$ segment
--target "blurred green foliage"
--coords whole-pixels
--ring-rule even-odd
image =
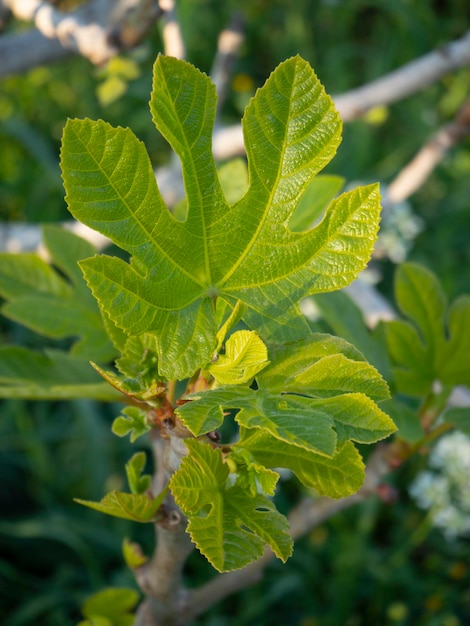
[[[4,626],[70,626],[81,620],[80,606],[88,595],[106,586],[136,587],[120,553],[123,535],[140,541],[149,552],[153,541],[152,530],[96,513],[73,503],[73,497],[99,500],[105,491],[125,485],[124,464],[136,450],[111,434],[111,424],[120,407],[106,407],[94,402],[40,403],[4,401],[0,405],[0,623]],[[286,566],[273,564],[260,584],[227,600],[197,622],[204,626],[290,624],[298,626],[355,626],[376,625],[461,626],[470,623],[470,547],[468,541],[446,542],[408,498],[405,487],[425,462],[420,456],[393,478],[398,500],[386,507],[376,498],[331,520],[303,539]],[[298,52],[312,64],[330,95],[365,83],[455,38],[462,36],[470,23],[470,4],[465,0],[297,0],[180,0],[178,7],[190,61],[209,72],[219,35],[235,9],[244,15],[246,36],[222,113],[224,122],[237,122],[247,101],[278,63]],[[94,68],[84,59],[75,59],[2,80],[0,91],[0,221],[51,222],[68,219],[58,165],[59,141],[67,117],[103,118],[114,125],[131,126],[148,147],[155,166],[166,162],[167,146],[152,128],[147,103],[151,85],[151,66],[161,47],[161,25],[156,26],[143,46],[104,68]],[[453,117],[468,95],[470,68],[447,75],[430,88],[345,126],[343,144],[327,173],[343,176],[347,181],[391,181],[434,131]],[[451,299],[468,288],[470,213],[469,175],[470,156],[468,140],[451,151],[411,202],[412,208],[425,224],[408,257],[436,271]],[[38,346],[36,336],[2,320],[0,342]],[[195,553],[188,562],[188,583],[197,584],[213,574],[209,566]],[[302,495],[289,482],[278,506],[285,510]],[[382,261],[383,289],[388,293],[392,264]]]

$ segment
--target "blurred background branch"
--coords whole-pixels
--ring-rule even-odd
[[[91,0],[71,11],[61,11],[45,0],[4,0],[4,5],[18,21],[33,22],[36,28],[25,32],[13,32],[0,37],[0,77],[28,70],[35,66],[59,60],[65,56],[78,54],[90,60],[93,64],[101,65],[121,51],[133,48],[143,40],[154,23],[163,13],[157,0]]]

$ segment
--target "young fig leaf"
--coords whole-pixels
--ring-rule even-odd
[[[147,414],[144,410],[137,407],[125,407],[122,411],[122,415],[115,419],[112,426],[112,432],[119,437],[123,437],[130,433],[130,442],[133,443],[140,437],[149,431],[151,427],[148,422],[147,418]]]
[[[187,203],[186,219],[180,222],[171,215],[161,198],[145,148],[130,130],[88,120],[69,120],[64,131],[61,162],[69,209],[77,219],[104,234],[131,256],[131,262],[102,254],[80,262],[83,273],[102,309],[128,336],[150,331],[156,335],[160,375],[168,379],[190,377],[196,370],[207,365],[217,347],[217,321],[215,301],[218,297],[234,307],[239,300],[245,307],[242,319],[265,340],[281,341],[299,338],[310,331],[297,304],[306,295],[340,288],[350,283],[368,262],[378,229],[380,202],[377,184],[347,192],[332,201],[319,224],[305,233],[292,232],[287,225],[309,182],[332,158],[340,141],[341,122],[333,104],[307,62],[297,56],[281,63],[250,102],[243,119],[250,185],[244,196],[232,204],[224,196],[211,151],[216,100],[215,89],[208,77],[186,62],[160,55],[155,63],[151,109],[154,122],[181,160]]]
[[[273,437],[265,430],[242,428],[239,441],[234,448],[234,452],[249,454],[259,463],[267,467],[281,467],[290,469],[305,486],[316,490],[319,494],[334,498],[341,498],[350,496],[360,488],[364,480],[364,464],[359,453],[353,444],[349,442],[340,447],[334,456],[330,458],[304,450]]]
[[[166,495],[166,490],[162,491],[155,499],[146,494],[133,494],[115,491],[106,494],[100,502],[93,502],[75,498],[74,500],[78,503],[106,514],[117,517],[129,520],[143,523],[157,521],[159,513],[158,511]]]
[[[208,370],[219,384],[223,385],[242,384],[251,382],[255,375],[265,367],[268,363],[268,354],[266,346],[256,333],[252,331],[243,330],[235,333],[228,339],[225,345],[225,354],[219,356],[217,361],[212,363],[208,366]]]
[[[150,489],[151,481],[151,475],[141,475],[145,466],[146,460],[145,452],[140,452],[135,454],[134,455],[125,466],[129,487],[132,494],[141,494],[146,492]]]
[[[228,571],[241,568],[260,557],[267,543],[279,559],[286,561],[292,551],[292,540],[288,532],[287,519],[276,510],[272,502],[260,493],[254,496],[237,485],[228,485],[229,466],[223,462],[220,450],[194,440],[188,439],[186,443],[190,455],[183,458],[180,467],[172,477],[170,487],[177,503],[188,518],[188,531],[193,541],[201,552],[218,571]]]

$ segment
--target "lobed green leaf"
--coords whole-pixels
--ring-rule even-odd
[[[218,429],[223,421],[225,411],[229,409],[239,410],[235,418],[240,426],[265,430],[274,438],[315,453],[331,457],[335,454],[337,447],[347,440],[352,440],[362,443],[372,443],[386,437],[395,432],[396,427],[390,418],[376,405],[374,401],[362,393],[344,393],[336,396],[314,398],[305,396],[282,393],[277,394],[261,389],[256,391],[246,387],[221,387],[221,388],[193,394],[186,398],[190,401],[179,407],[176,412],[187,428],[196,436]]]
[[[123,437],[130,433],[130,442],[133,443],[140,437],[148,432],[151,427],[148,422],[147,416],[147,412],[137,407],[125,407],[122,411],[122,415],[115,419],[112,425],[112,432],[119,437]]]
[[[301,341],[275,346],[269,355],[271,364],[261,372],[257,378],[259,386],[274,391],[296,393],[322,397],[326,397],[351,392],[360,392],[378,401],[389,398],[388,386],[377,370],[367,362],[359,351],[351,344],[340,338],[318,333],[314,333]]]
[[[130,336],[152,331],[157,338],[160,376],[183,379],[208,363],[217,345],[215,301],[219,297],[234,307],[238,300],[245,305],[244,321],[263,338],[297,339],[309,331],[297,305],[306,294],[337,289],[351,281],[369,260],[379,221],[379,193],[376,185],[346,193],[331,202],[320,225],[305,233],[294,233],[287,227],[296,205],[315,174],[324,167],[333,156],[340,140],[341,122],[330,100],[309,65],[298,56],[280,65],[251,101],[243,120],[250,184],[244,196],[230,205],[222,190],[210,150],[215,111],[215,90],[208,77],[184,62],[160,55],[155,64],[151,107],[154,123],[181,159],[188,209],[183,222],[171,216],[160,196],[145,149],[130,131],[100,122],[72,120],[65,127],[62,151],[62,167],[69,208],[78,219],[106,235],[133,257],[130,263],[103,254],[80,263],[90,287],[105,313]]]
[[[290,469],[305,486],[315,489],[319,494],[334,498],[348,497],[357,491],[362,485],[364,478],[364,464],[359,453],[351,442],[346,443],[330,458],[304,450],[273,437],[266,431],[258,429],[248,429],[242,428],[239,441],[235,448],[244,451],[248,451],[258,462],[267,467],[281,467]]]
[[[129,520],[143,523],[156,521],[159,515],[158,511],[166,495],[166,490],[154,498],[146,494],[133,494],[115,491],[106,494],[100,502],[93,502],[75,498],[74,500],[78,503],[103,513],[113,516]]]
[[[259,493],[253,496],[238,485],[228,485],[229,467],[223,462],[220,450],[188,438],[186,442],[190,455],[183,458],[180,467],[171,478],[170,487],[177,503],[188,518],[188,531],[194,543],[200,551],[218,571],[228,571],[241,568],[263,555],[266,543],[270,546],[277,557],[284,561],[290,556],[292,549],[292,540],[288,532],[287,519],[279,513],[269,499]]]
[[[445,385],[450,386],[470,383],[470,297],[464,296],[457,299],[448,310],[440,282],[432,273],[421,266],[411,263],[404,263],[397,269],[395,277],[395,290],[397,302],[402,311],[411,321],[398,320],[387,323],[387,342],[394,367],[393,372],[397,389],[406,395],[421,396],[429,392],[434,381],[438,380]]]
[[[225,345],[225,353],[218,356],[217,361],[211,363],[207,369],[220,385],[242,384],[251,382],[256,374],[264,368],[268,363],[268,356],[267,347],[254,331],[243,330],[236,332],[230,336]]]

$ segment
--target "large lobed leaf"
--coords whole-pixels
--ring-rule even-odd
[[[187,63],[160,55],[155,64],[151,107],[154,123],[181,159],[188,208],[184,222],[171,216],[160,195],[145,148],[128,129],[114,128],[102,121],[70,120],[64,131],[61,162],[69,207],[74,217],[106,235],[132,256],[132,263],[101,254],[80,263],[90,287],[105,313],[130,336],[154,331],[158,344],[160,374],[168,378],[185,378],[208,362],[217,344],[215,298],[222,298],[232,306],[239,300],[245,305],[244,320],[263,337],[281,341],[300,338],[309,330],[298,308],[298,301],[307,294],[335,290],[351,282],[368,261],[377,232],[380,211],[378,185],[355,189],[332,201],[319,225],[306,232],[292,232],[287,226],[297,204],[314,175],[326,165],[333,156],[340,140],[341,123],[332,103],[307,62],[296,56],[280,65],[252,100],[243,119],[250,185],[242,199],[230,205],[222,191],[211,152],[216,96],[209,78]]]
[[[229,467],[223,462],[220,450],[194,440],[187,440],[186,444],[191,455],[183,458],[181,465],[170,481],[170,487],[178,505],[188,517],[188,531],[194,543],[201,552],[218,571],[227,571],[241,568],[262,555],[267,543],[278,557],[284,561],[290,556],[292,549],[292,540],[288,532],[288,524],[286,518],[277,511],[271,501],[261,494],[253,495],[238,485],[228,485]]]

